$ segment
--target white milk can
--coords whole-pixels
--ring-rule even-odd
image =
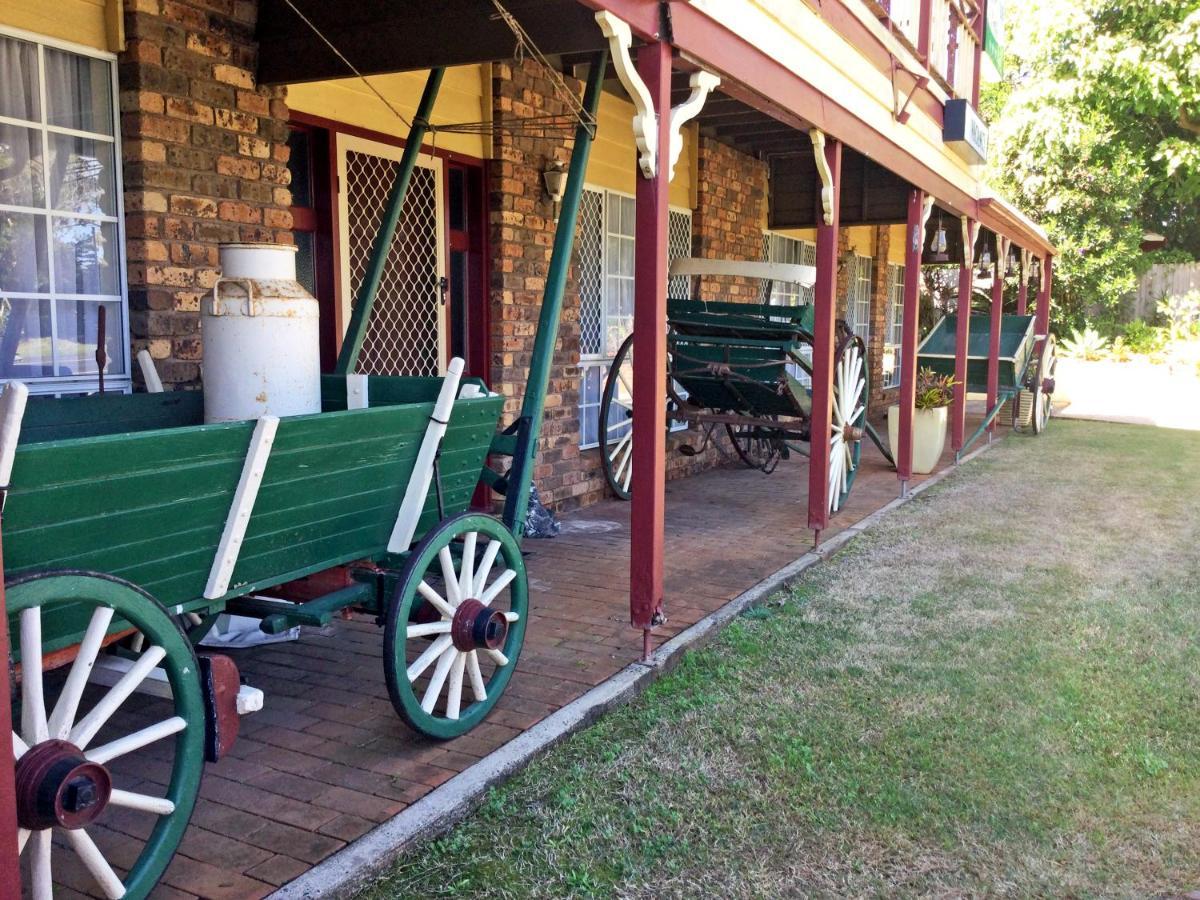
[[[201,305],[205,421],[209,423],[255,419],[265,414],[284,416],[321,412],[318,302],[296,280],[295,246],[251,243],[231,243],[219,247],[221,276]]]

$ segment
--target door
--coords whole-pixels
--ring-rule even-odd
[[[441,159],[421,154],[414,169],[396,235],[392,244],[356,370],[369,374],[427,376],[442,374],[448,361],[448,325],[443,169]],[[403,148],[353,135],[336,134],[340,260],[340,325],[344,332],[365,273]]]

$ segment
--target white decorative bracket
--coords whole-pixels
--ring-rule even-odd
[[[719,77],[703,70],[692,73],[689,80],[691,93],[685,101],[671,110],[670,119],[670,148],[668,174],[668,181],[673,179],[675,167],[683,148],[684,141],[682,133],[683,126],[698,115],[708,96],[722,82]]]
[[[965,267],[970,268],[974,266],[974,250],[975,242],[972,238],[970,220],[965,216],[960,217],[962,237],[962,262]],[[979,229],[975,229],[975,237],[977,238]]]
[[[825,154],[825,136],[823,132],[817,129],[811,129],[809,134],[814,150],[814,156],[816,165],[822,185],[821,192],[821,200],[825,225],[832,226],[834,219],[833,201],[834,195],[834,188],[833,175]]]
[[[639,154],[639,166],[644,177],[653,178],[657,171],[658,140],[657,119],[651,94],[638,73],[630,54],[632,43],[632,33],[627,23],[610,12],[602,10],[594,14],[604,36],[609,42],[611,55],[618,77],[634,105],[635,113],[632,122],[634,135]]]

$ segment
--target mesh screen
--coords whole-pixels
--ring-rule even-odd
[[[358,371],[365,374],[398,375],[437,375],[440,368],[439,319],[441,312],[438,259],[437,170],[418,164],[414,169],[395,238],[392,244],[359,360]],[[398,167],[393,160],[367,153],[348,151],[346,157],[346,184],[348,216],[348,257],[352,295],[356,299],[370,258],[372,247]]]
[[[586,355],[603,353],[603,248],[604,244],[603,193],[599,191],[585,190],[582,195],[578,221],[576,247],[580,297],[581,353]]]

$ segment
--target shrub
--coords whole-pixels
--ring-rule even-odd
[[[1153,327],[1139,319],[1127,324],[1124,329],[1123,343],[1131,354],[1147,355],[1155,353],[1165,345],[1166,339],[1161,329]]]
[[[1059,351],[1064,357],[1088,360],[1098,360],[1103,359],[1108,350],[1108,342],[1094,327],[1086,326],[1082,332],[1078,329],[1073,329],[1070,337],[1062,340],[1059,344]]]
[[[1157,312],[1167,320],[1171,340],[1185,340],[1192,337],[1200,323],[1200,290],[1192,290],[1185,294],[1166,297],[1157,303]]]
[[[1113,340],[1109,354],[1110,359],[1117,362],[1129,362],[1134,354],[1134,352],[1123,337],[1118,336]]]
[[[924,367],[919,370],[917,377],[915,407],[919,409],[936,409],[949,406],[953,398],[953,388],[957,384],[951,375],[938,375],[932,368]]]

